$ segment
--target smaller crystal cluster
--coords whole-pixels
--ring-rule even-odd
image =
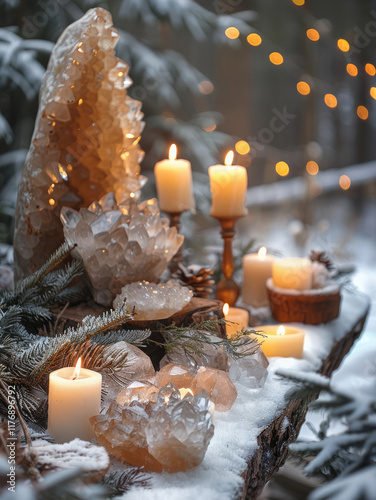
[[[193,396],[187,395],[182,399],[179,390],[170,383],[159,390],[155,402],[155,394],[151,385],[143,384],[139,387],[127,388],[134,392],[136,388],[144,394],[146,389],[151,391],[152,400],[144,399],[140,400],[134,399],[129,403],[125,399],[123,405],[119,404],[121,399],[119,394],[118,402],[111,405],[106,414],[93,417],[90,420],[99,444],[103,445],[109,453],[126,462],[139,467],[143,466],[145,470],[159,472],[163,470],[170,472],[177,472],[192,468],[201,463],[214,432],[214,428],[209,410],[210,400],[207,393],[201,392]]]
[[[124,285],[141,280],[156,281],[165,269],[182,244],[185,237],[177,233],[175,226],[170,229],[168,219],[160,217],[159,207],[156,199],[150,199],[139,204],[132,198],[118,205],[113,194],[109,193],[96,202],[92,203],[88,208],[82,208],[78,211],[71,208],[63,207],[60,217],[63,224],[65,237],[68,241],[77,245],[73,253],[74,257],[82,258],[95,301],[108,307]]]
[[[129,284],[123,287],[121,292],[115,299],[113,305],[115,309],[124,302],[129,311],[135,310],[135,318],[137,321],[146,320],[157,320],[167,318],[181,310],[190,302],[193,295],[192,291],[186,287],[181,285],[177,281],[171,280],[164,284],[156,284],[143,281]]]

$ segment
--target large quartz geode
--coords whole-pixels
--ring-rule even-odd
[[[135,400],[129,405],[112,404],[106,413],[94,417],[90,419],[97,441],[112,455],[131,464],[149,471],[161,471],[176,472],[195,467],[201,463],[214,432],[214,428],[209,410],[210,400],[207,393],[201,392],[194,396],[185,396],[182,400],[178,390],[171,383],[159,390],[156,403],[142,404]]]
[[[107,307],[126,284],[143,280],[156,282],[182,244],[185,237],[177,233],[176,227],[170,228],[168,219],[161,218],[157,199],[150,199],[139,204],[133,199],[129,199],[122,204],[118,205],[113,194],[109,193],[87,208],[82,208],[78,211],[64,207],[61,212],[61,218],[64,228],[64,235],[68,241],[77,245],[72,254],[83,261],[95,301]]]
[[[76,209],[87,206],[112,190],[118,202],[128,198],[131,192],[136,194],[146,179],[140,175],[139,164],[144,155],[138,144],[143,126],[141,109],[141,103],[130,98],[126,90],[132,82],[128,76],[128,65],[115,56],[114,47],[120,35],[113,29],[111,14],[102,8],[90,9],[80,20],[68,27],[60,37],[52,53],[41,88],[39,108],[34,133],[19,185],[15,227],[14,250],[16,281],[40,267],[63,240],[63,232],[59,219],[60,210],[64,206]]]

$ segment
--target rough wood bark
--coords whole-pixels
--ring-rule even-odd
[[[244,479],[244,486],[240,494],[235,497],[240,500],[252,500],[257,499],[265,485],[285,462],[288,454],[288,446],[297,439],[302,424],[304,423],[309,403],[319,396],[319,392],[311,399],[290,401],[284,410],[258,437],[258,449],[254,455],[247,460],[248,465],[242,476]],[[335,343],[330,353],[323,361],[319,373],[329,377],[340,364],[344,357],[349,351],[363,329],[367,314],[366,314],[347,335]],[[285,418],[287,417],[289,424],[283,432]]]

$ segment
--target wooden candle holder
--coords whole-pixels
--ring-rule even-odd
[[[232,217],[216,217],[219,221],[221,225],[221,234],[224,241],[224,248],[221,268],[224,276],[219,282],[217,286],[216,297],[217,299],[229,304],[229,306],[234,306],[240,293],[240,288],[233,278],[234,264],[232,245],[233,238],[235,234],[235,223],[241,217],[237,216]]]

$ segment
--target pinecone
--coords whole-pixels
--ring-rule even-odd
[[[180,263],[178,264],[179,269],[176,272],[172,274],[172,278],[179,280],[181,284],[187,286],[194,292],[194,296],[204,298],[206,298],[213,293],[213,286],[216,282],[212,279],[213,271],[214,270],[196,265],[191,265],[186,267]]]
[[[319,251],[311,250],[311,252],[309,258],[310,258],[312,262],[318,262],[324,264],[328,271],[332,271],[336,268],[335,267],[333,263],[325,251]]]

